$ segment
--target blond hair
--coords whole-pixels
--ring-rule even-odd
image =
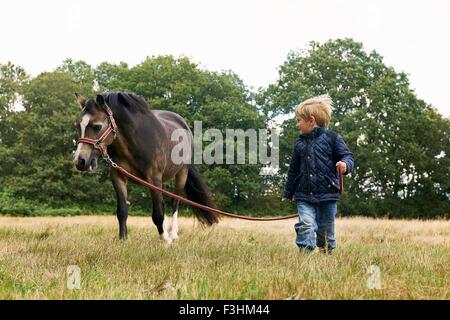
[[[313,97],[304,101],[298,105],[295,109],[295,115],[304,119],[309,120],[313,116],[319,126],[327,128],[329,124],[331,116],[333,103],[331,99],[328,95],[320,95],[322,96]]]

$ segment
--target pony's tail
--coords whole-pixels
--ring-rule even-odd
[[[216,208],[215,204],[212,198],[211,192],[205,183],[199,171],[191,164],[189,167],[187,180],[185,186],[185,191],[188,199],[206,206]],[[211,212],[195,207],[191,207],[199,221],[205,224],[210,225],[214,224],[219,222],[219,218],[216,213]]]

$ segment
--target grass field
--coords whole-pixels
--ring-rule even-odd
[[[168,247],[160,241],[150,217],[129,217],[129,237],[128,241],[119,241],[116,218],[112,216],[82,216],[78,217],[50,217],[28,218],[0,217],[0,299],[450,299],[450,221],[408,221],[359,218],[339,218],[336,222],[338,248],[331,257],[316,252],[310,255],[300,254],[295,244],[294,219],[275,222],[254,222],[230,219],[224,219],[214,228],[203,228],[192,218],[179,218],[180,238]],[[67,286],[67,269],[68,265],[78,265],[81,271],[80,289],[70,290]],[[372,265],[380,270],[381,289],[370,289],[368,284],[376,275],[368,273]]]

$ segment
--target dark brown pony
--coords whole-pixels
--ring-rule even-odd
[[[192,133],[184,119],[176,113],[152,109],[143,98],[130,93],[119,93],[98,94],[96,99],[88,99],[76,94],[77,100],[82,109],[76,123],[80,140],[99,139],[111,125],[111,120],[106,110],[110,109],[118,129],[115,135],[109,134],[103,142],[112,160],[133,174],[151,183],[161,186],[164,181],[175,179],[175,194],[181,194],[184,188],[188,199],[205,205],[215,207],[210,193],[199,172],[190,162],[192,149]],[[172,224],[169,230],[164,230],[164,204],[162,195],[159,191],[150,190],[153,206],[152,218],[162,239],[169,243],[174,239],[178,238],[178,229],[177,218],[179,206],[179,200],[172,200]],[[119,237],[124,240],[127,236],[127,229],[126,222],[128,215],[127,186],[128,178],[111,167],[111,177],[117,198],[117,208],[116,212],[119,223]],[[83,142],[79,142],[74,158],[74,163],[79,171],[95,171],[101,153],[94,145]],[[179,129],[185,130],[187,139],[183,142],[187,145],[183,152],[188,152],[187,157],[188,161],[181,162],[172,160],[172,149],[180,142],[171,140],[172,132]],[[215,214],[194,208],[194,212],[201,222],[210,225],[218,222],[218,218]]]

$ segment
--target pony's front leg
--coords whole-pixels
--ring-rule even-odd
[[[172,241],[167,231],[168,230],[164,230],[164,206],[163,197],[161,193],[152,189],[151,191],[152,201],[153,206],[152,219],[157,228],[158,232],[160,236],[161,240],[164,240],[169,245]],[[154,184],[160,187],[162,186],[162,182],[159,180],[153,180],[153,184]]]
[[[116,212],[119,224],[119,238],[124,241],[127,237],[127,227],[126,223],[128,215],[127,192],[127,178],[116,171],[116,170],[112,169],[111,174],[113,185],[116,192],[117,202],[117,207]]]

